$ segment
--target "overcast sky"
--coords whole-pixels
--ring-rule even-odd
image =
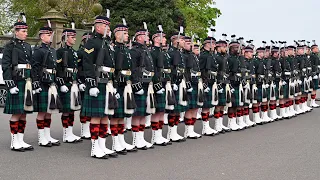
[[[229,39],[232,34],[236,34],[238,38],[240,35],[246,39],[244,40],[253,39],[255,43],[253,44],[261,45],[261,41],[266,40],[269,44],[270,40],[281,41],[285,40],[289,43],[286,44],[293,44],[293,40],[305,39],[311,42],[314,38],[320,44],[320,30],[320,0],[240,0],[216,0],[216,7],[221,10],[222,14],[217,20],[216,25],[216,38],[220,39],[222,33],[226,33]]]

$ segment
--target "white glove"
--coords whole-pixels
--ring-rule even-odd
[[[36,93],[40,93],[42,90],[42,88],[39,88],[33,91]]]
[[[286,81],[282,81],[282,85],[286,85],[287,84]]]
[[[224,91],[222,87],[219,91],[218,89],[218,93],[223,93]]]
[[[312,77],[314,78],[312,79],[316,79],[320,78],[316,75]]]
[[[178,86],[175,84],[171,85],[173,86],[173,90],[176,91],[178,91]]]
[[[120,94],[118,93],[115,94],[116,99],[120,99]]]
[[[208,86],[205,90],[204,88],[204,92],[207,93],[211,90],[210,89]]]
[[[254,90],[258,90],[258,88],[256,86],[252,89]]]
[[[155,93],[159,94],[163,94],[165,90],[164,88],[163,88],[159,90]]]
[[[65,85],[64,85],[60,87],[60,91],[64,93],[67,93],[69,90],[67,86]]]
[[[269,84],[265,84],[265,88],[269,88]]]
[[[191,88],[188,89],[187,92],[192,92],[193,90],[192,86]]]
[[[10,94],[18,94],[19,90],[17,87],[14,87],[9,90],[10,92]]]
[[[310,82],[312,79],[311,75],[308,79]]]
[[[242,88],[245,89],[249,88],[249,84],[248,83]]]
[[[89,93],[90,96],[97,97],[99,93],[100,92],[98,88],[94,87],[96,88],[90,88]]]
[[[233,89],[231,89],[230,92],[233,93],[236,91]]]
[[[79,87],[80,92],[81,91],[85,91],[86,86],[84,85],[86,84],[80,84]]]
[[[137,92],[134,93],[138,95],[143,95],[144,94],[144,90],[142,89]]]

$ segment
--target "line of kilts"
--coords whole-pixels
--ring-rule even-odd
[[[147,116],[148,114],[146,113],[147,105],[147,100],[148,84],[146,83],[142,83],[143,91],[144,89],[144,94],[142,95],[134,94],[135,104],[136,102],[137,107],[134,112],[133,116]]]
[[[4,113],[7,114],[18,114],[33,113],[31,112],[26,112],[24,109],[24,105],[25,89],[26,81],[24,80],[20,81],[17,81],[16,84],[19,91],[17,94],[10,94],[9,89],[7,93],[6,101],[4,109]]]
[[[102,117],[100,118],[107,116],[105,113],[105,107],[106,89],[106,84],[98,84],[98,88],[100,92],[97,97],[90,96],[89,91],[90,88],[86,88],[82,106],[82,110],[81,114],[82,116],[95,117]],[[89,87],[88,85],[87,87]],[[122,98],[123,100],[123,97]]]
[[[198,101],[198,83],[192,83],[193,92],[192,90],[192,92],[188,92],[188,109],[194,109],[199,108],[197,101]],[[211,104],[211,101],[210,102]]]

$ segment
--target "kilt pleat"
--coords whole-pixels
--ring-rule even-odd
[[[37,112],[47,112],[48,104],[48,93],[49,87],[50,85],[46,83],[42,83],[44,84],[41,84],[42,91],[41,92],[34,95],[34,111]]]
[[[226,106],[226,85],[224,84],[222,85],[221,85],[223,89],[223,93],[218,93],[218,106]]]
[[[148,114],[146,113],[147,103],[146,98],[147,100],[148,85],[147,87],[144,83],[143,86],[144,94],[140,95],[134,94],[135,104],[136,102],[137,108],[135,110],[134,114],[131,116],[147,116]]]
[[[210,87],[210,91],[208,93],[204,93],[204,103],[202,108],[212,108],[213,106],[211,100],[212,102],[212,90]],[[212,86],[213,85],[209,86],[212,87]]]
[[[23,81],[17,81],[16,84],[19,91],[17,94],[10,94],[9,89],[7,93],[6,101],[4,109],[4,113],[7,114],[20,114],[31,113],[33,112],[28,112],[24,110],[24,105],[25,87],[26,81],[22,80]]]
[[[314,84],[314,90],[318,90],[319,88],[319,79],[314,79],[312,80]]]
[[[166,97],[166,93],[164,92],[163,94],[159,94],[155,93],[156,99],[156,112],[165,112]]]

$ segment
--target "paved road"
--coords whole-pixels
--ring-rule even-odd
[[[0,179],[76,179],[150,179],[154,180],[175,179],[193,180],[204,179],[235,180],[308,180],[320,179],[320,130],[320,108],[312,112],[290,120],[284,120],[238,132],[233,132],[213,137],[206,137],[196,140],[189,140],[183,143],[178,143],[165,147],[159,147],[155,149],[133,153],[113,159],[103,160],[94,159],[90,157],[90,140],[79,144],[63,144],[59,147],[46,148],[37,146],[37,136],[35,120],[35,115],[29,115],[26,133],[26,142],[30,143],[35,146],[35,151],[22,153],[9,151],[10,141],[8,122],[9,115],[0,114]],[[52,136],[62,138],[62,130],[59,115],[53,118]],[[79,135],[79,121],[75,122],[75,132]],[[201,123],[197,122],[196,132],[201,132]],[[178,127],[181,135],[184,128],[182,124]],[[152,136],[149,129],[146,134],[147,139]],[[109,137],[107,146],[111,147],[111,137]],[[131,133],[129,132],[127,138],[131,143]]]

